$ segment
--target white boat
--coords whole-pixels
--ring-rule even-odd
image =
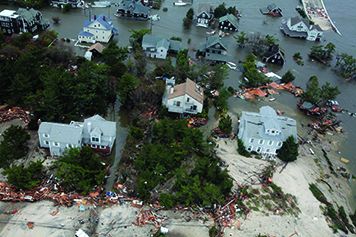
[[[109,1],[94,1],[92,5],[93,8],[104,8],[109,7],[111,6],[111,2]]]
[[[176,6],[185,6],[189,4],[190,3],[184,2],[181,0],[176,1],[178,2],[173,2],[173,5]]]
[[[217,32],[214,30],[213,31],[207,32],[205,33],[208,35],[213,35]]]
[[[227,62],[226,65],[232,70],[236,70],[237,69],[237,65],[235,63],[231,62]]]
[[[268,100],[272,102],[276,100],[277,99],[273,97]]]

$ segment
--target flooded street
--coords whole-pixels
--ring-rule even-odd
[[[354,96],[356,88],[356,82],[348,82],[334,74],[330,68],[308,61],[308,54],[311,46],[317,43],[283,37],[279,29],[281,18],[271,18],[260,13],[259,8],[264,7],[271,2],[252,0],[225,0],[226,6],[236,6],[242,15],[239,25],[239,31],[250,32],[258,32],[275,36],[286,53],[286,62],[283,68],[274,70],[277,74],[282,75],[290,68],[296,76],[295,84],[304,87],[310,76],[317,75],[321,84],[328,82],[339,87],[341,93],[337,99],[344,108],[356,113],[356,100]],[[332,31],[324,33],[323,41],[335,43],[337,52],[344,52],[356,56],[356,15],[354,9],[356,3],[352,0],[337,1],[333,0],[325,0],[324,2],[330,16],[342,34],[341,36]],[[161,9],[167,6],[168,12],[152,10],[150,14],[160,14],[160,21],[153,22],[152,33],[156,35],[169,38],[173,36],[181,37],[185,45],[191,49],[195,49],[206,37],[206,29],[194,27],[189,30],[184,30],[182,24],[183,19],[190,6],[184,7],[173,7],[173,0],[164,0]],[[60,9],[52,8],[41,9],[44,17],[51,21],[51,17],[58,16],[61,20],[61,24],[50,27],[58,32],[60,39],[64,37],[74,39],[81,30],[84,20],[89,17],[89,10],[73,9],[67,13],[62,13]],[[102,14],[109,15],[120,33],[116,38],[120,46],[128,45],[131,30],[146,28],[150,28],[150,22],[132,21],[121,19],[115,17],[116,7],[112,6],[111,8],[93,8],[91,14]],[[342,121],[347,138],[340,148],[341,156],[351,160],[350,167],[356,175],[356,150],[355,146],[356,140],[356,119],[344,114],[337,115]],[[273,102],[263,102],[285,111],[287,115],[295,118],[300,122],[305,122],[306,117],[296,109],[296,98],[288,94],[276,95],[277,100]],[[230,110],[237,114],[242,110],[257,111],[262,102],[249,102],[231,97],[229,101]],[[298,0],[273,1],[282,9],[285,18],[297,15],[295,7],[300,4]],[[229,44],[229,53],[234,57],[236,62],[244,59],[247,51],[238,49],[233,36],[228,36]],[[238,87],[241,74],[236,71],[230,71],[229,79],[224,82],[226,86]],[[299,51],[305,62],[305,66],[299,66],[293,61],[292,55]],[[214,6],[223,1],[207,0],[209,1],[195,0],[192,7],[196,10],[199,2],[210,3]],[[118,129],[118,143],[127,135],[127,131]],[[0,5],[0,9],[15,9],[17,7]],[[188,39],[192,42],[188,45]],[[80,49],[83,55],[84,50]],[[115,149],[119,149],[118,144]]]

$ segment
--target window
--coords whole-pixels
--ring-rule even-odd
[[[190,100],[189,96],[187,99],[187,102],[191,101]]]
[[[195,105],[191,107],[193,110],[197,110],[197,106]]]
[[[274,134],[275,132],[275,130],[271,130],[271,133]]]
[[[277,146],[280,147],[282,146],[282,142],[278,142]]]
[[[250,145],[247,149],[249,152],[252,151],[253,147],[251,146]]]
[[[266,149],[266,153],[269,153],[270,151],[270,149]]]
[[[273,145],[273,141],[270,140],[268,143],[268,145],[272,146]]]
[[[93,145],[92,143],[91,147],[93,148],[97,148],[97,145]]]
[[[48,141],[44,141],[45,144],[48,145],[49,145],[49,142]]]
[[[180,103],[182,102],[179,101],[174,101],[174,105],[178,107],[180,107]]]
[[[101,144],[100,149],[105,149],[105,146],[102,146]]]
[[[59,143],[57,142],[53,142],[53,145],[57,147],[59,147]]]
[[[262,148],[261,150],[261,147],[258,147],[257,150],[257,152],[261,152]]]
[[[73,145],[71,144],[67,144],[67,148],[73,148]]]
[[[253,143],[254,141],[254,139],[252,137],[250,140],[250,143]]]
[[[46,138],[49,138],[49,134],[44,134],[42,135]]]
[[[93,137],[91,138],[92,142],[99,142],[99,138],[95,137]]]
[[[261,146],[264,142],[264,140],[260,139],[259,142],[259,143]]]

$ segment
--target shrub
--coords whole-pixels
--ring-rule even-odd
[[[237,139],[238,147],[238,153],[243,156],[248,157],[252,156],[251,155],[246,149],[244,144],[242,140],[241,139]]]

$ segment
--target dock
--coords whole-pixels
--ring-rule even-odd
[[[321,27],[320,28],[324,31],[333,30],[340,35],[341,35],[341,33],[337,28],[333,21],[331,19],[328,13],[324,4],[323,0],[301,0],[302,4],[303,4],[303,8],[309,20],[310,20]]]

